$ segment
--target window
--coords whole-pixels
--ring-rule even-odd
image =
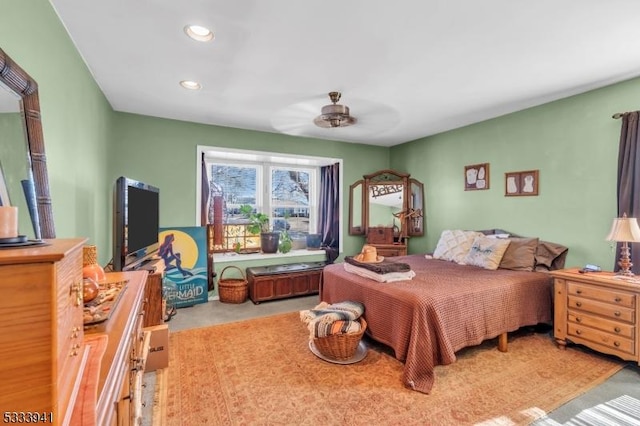
[[[254,210],[268,215],[271,229],[275,231],[287,230],[292,238],[306,241],[306,235],[317,232],[319,185],[320,167],[327,164],[332,164],[340,160],[267,153],[199,147],[205,158],[205,167],[209,184],[209,203],[207,213],[207,221],[213,225],[214,232],[212,248],[214,252],[227,252],[252,253],[260,251],[260,237],[247,231],[248,220],[241,214],[240,207],[247,204],[252,206]]]

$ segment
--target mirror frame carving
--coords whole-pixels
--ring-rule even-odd
[[[40,238],[55,238],[55,231],[51,198],[50,194],[43,134],[38,89],[38,85],[28,74],[0,48],[0,81],[21,98],[20,106],[25,125],[30,164],[33,175],[36,197],[36,206],[40,228]]]

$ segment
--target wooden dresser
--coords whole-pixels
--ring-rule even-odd
[[[376,247],[377,255],[385,257],[390,257],[403,256],[407,255],[407,245],[399,243],[393,243],[389,244],[367,244]]]
[[[554,304],[554,338],[563,349],[568,341],[587,346],[597,351],[617,356],[625,360],[640,362],[640,309],[638,309],[638,296],[640,292],[640,284],[616,278],[613,272],[578,273],[578,269],[568,269],[553,272],[555,297]]]
[[[90,338],[107,335],[108,341],[97,378],[97,402],[95,408],[96,424],[100,426],[123,425],[139,425],[141,405],[141,381],[144,371],[148,347],[148,336],[143,332],[144,312],[146,306],[145,293],[145,286],[148,274],[146,271],[108,273],[105,282],[119,282],[126,281],[126,287],[109,319],[101,324],[85,327],[85,337]],[[89,378],[89,382],[96,381]]]
[[[0,354],[0,406],[3,412],[38,413],[41,419],[30,423],[44,423],[60,425],[69,423],[86,360],[83,339],[82,249],[85,239],[48,240],[46,246],[0,250]],[[18,419],[15,423],[26,423]]]

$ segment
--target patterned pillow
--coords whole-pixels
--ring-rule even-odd
[[[503,256],[511,242],[509,239],[492,238],[485,236],[481,236],[476,238],[475,238],[468,253],[463,262],[467,265],[472,265],[481,267],[485,269],[493,270],[497,269]]]
[[[527,271],[533,271],[535,264],[535,257],[539,239],[537,238],[510,238],[511,243],[510,243],[500,263],[499,268],[504,269]]]
[[[450,261],[458,263],[462,262],[469,250],[475,238],[484,234],[474,231],[452,230],[443,230],[433,254],[433,258]]]

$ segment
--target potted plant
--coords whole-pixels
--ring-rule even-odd
[[[288,219],[289,215],[285,213],[284,222],[284,226],[280,234],[279,244],[278,248],[281,253],[288,253],[292,248],[293,242],[291,237],[288,231],[289,227]]]
[[[250,233],[255,235],[260,234],[261,238],[261,250],[265,253],[277,253],[280,235],[280,232],[271,232],[269,225],[269,216],[263,213],[255,212],[251,205],[242,205],[239,210],[250,222],[247,229]]]

